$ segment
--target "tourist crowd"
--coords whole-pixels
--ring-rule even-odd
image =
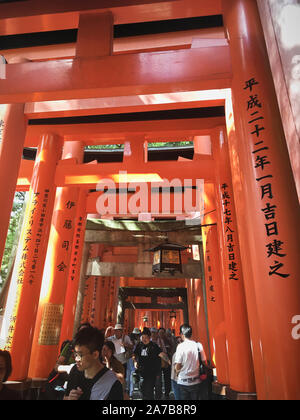
[[[201,384],[205,378],[201,376],[200,365],[207,366],[206,356],[202,344],[192,340],[192,327],[184,323],[180,328],[180,337],[175,337],[170,330],[151,328],[145,328],[141,332],[137,327],[129,334],[125,334],[122,325],[118,324],[105,330],[100,330],[87,323],[80,325],[74,339],[64,342],[56,364],[53,369],[39,395],[38,399],[49,400],[125,400],[133,399],[154,400],[200,400]],[[13,367],[9,352],[0,350],[0,400],[16,400],[22,398],[17,392],[10,389],[5,383],[9,378]]]

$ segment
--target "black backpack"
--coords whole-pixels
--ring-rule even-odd
[[[68,373],[57,373],[54,368],[50,373],[44,386],[41,390],[39,400],[61,400],[64,395],[63,385],[68,379]],[[60,348],[60,355],[63,350],[65,346],[69,344],[68,351],[65,356],[67,361],[71,357],[73,350],[73,342],[70,340],[65,340],[62,344]]]

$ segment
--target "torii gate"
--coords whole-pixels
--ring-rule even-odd
[[[215,221],[210,213],[204,223],[217,222],[218,229],[210,227],[203,231],[206,279],[210,309],[210,327],[216,343],[216,361],[219,366],[219,380],[235,391],[247,393],[257,392],[259,399],[298,399],[300,387],[299,341],[291,335],[293,317],[300,312],[299,257],[299,218],[297,193],[283,132],[256,2],[251,0],[228,0],[211,2],[214,12],[223,13],[229,43],[207,45],[200,42],[193,49],[159,53],[136,53],[112,56],[112,34],[115,13],[123,11],[127,17],[134,11],[140,18],[143,13],[160,13],[159,1],[128,0],[120,10],[105,1],[104,9],[86,4],[84,12],[91,8],[93,12],[80,14],[75,59],[13,64],[5,65],[3,78],[1,66],[0,103],[10,103],[3,118],[4,128],[0,159],[1,180],[6,179],[8,184],[0,187],[2,232],[6,233],[13,194],[17,183],[23,145],[39,145],[33,171],[26,172],[30,180],[30,197],[5,314],[8,324],[3,326],[1,334],[6,336],[6,347],[11,351],[14,361],[16,379],[26,379],[31,358],[30,374],[34,376],[43,368],[40,361],[56,352],[57,344],[42,345],[43,339],[39,326],[51,316],[60,316],[67,286],[67,260],[61,260],[61,249],[68,253],[69,261],[77,257],[78,248],[83,240],[82,229],[86,216],[86,190],[99,181],[105,172],[97,165],[81,165],[83,148],[82,141],[92,142],[114,137],[146,134],[156,123],[118,123],[117,129],[111,124],[103,135],[98,126],[72,125],[29,125],[25,136],[24,103],[29,102],[146,95],[173,92],[228,89],[224,98],[226,115],[225,121],[205,121],[202,128],[197,120],[188,121],[186,126],[179,121],[168,124],[169,135],[191,131],[199,135],[204,128],[211,134],[215,165],[214,172],[205,159],[197,166],[197,175],[209,181],[214,190],[207,201],[214,200],[217,211]],[[174,17],[187,8],[185,0],[164,1]],[[55,6],[56,10],[39,9],[41,14],[70,12],[69,19],[74,19],[74,9],[68,1],[62,6]],[[64,240],[64,248],[58,241],[60,229],[73,219],[76,226]],[[202,2],[189,1],[189,5],[199,15],[209,12]],[[158,165],[144,167],[142,163],[139,174],[156,174]],[[22,16],[33,22],[28,1]],[[8,8],[3,20],[18,20]],[[49,236],[49,246],[46,260],[43,285],[42,277]],[[114,176],[114,168],[107,168],[106,176]],[[47,306],[47,312],[42,310],[45,302],[56,304]],[[188,171],[188,165],[182,162],[182,168]],[[61,187],[54,198],[56,186]],[[228,353],[226,357],[226,339],[228,343]]]

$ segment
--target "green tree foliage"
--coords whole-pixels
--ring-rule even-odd
[[[16,192],[14,200],[13,205],[10,221],[3,258],[2,263],[0,274],[1,275],[0,284],[0,290],[7,276],[10,265],[14,256],[13,254],[18,241],[19,228],[19,224],[22,216],[25,199],[25,192]]]
[[[192,146],[194,142],[190,141],[181,141],[179,142],[162,142],[148,143],[148,147],[153,148],[158,147],[156,148],[161,148],[165,147],[168,148],[175,147],[173,148],[179,147],[183,147]]]
[[[92,145],[86,146],[85,150],[116,150],[120,149],[120,150],[124,149],[124,145],[122,144],[113,144],[107,145],[102,144],[98,145]]]
[[[192,146],[194,142],[190,141],[181,141],[177,142],[152,142],[148,143],[148,147],[153,148],[157,147],[158,148],[164,147],[169,148],[167,147],[172,147],[176,148],[177,147]],[[91,145],[86,147],[86,150],[113,150],[120,149],[120,150],[124,149],[124,144],[117,144],[103,145],[99,144],[101,145]]]

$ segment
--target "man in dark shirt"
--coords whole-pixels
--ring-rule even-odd
[[[64,399],[67,400],[123,400],[123,389],[121,384],[114,373],[103,365],[99,358],[104,341],[104,335],[96,328],[89,327],[78,332],[75,338],[75,353],[74,353],[76,364],[72,369],[70,373],[67,389]]]
[[[134,352],[134,359],[135,367],[138,371],[143,380],[141,388],[144,400],[154,400],[154,388],[157,377],[160,375],[161,365],[161,358],[170,364],[170,362],[166,354],[162,352],[161,348],[155,343],[150,340],[151,334],[150,330],[146,329],[142,332],[141,341],[137,346]]]

